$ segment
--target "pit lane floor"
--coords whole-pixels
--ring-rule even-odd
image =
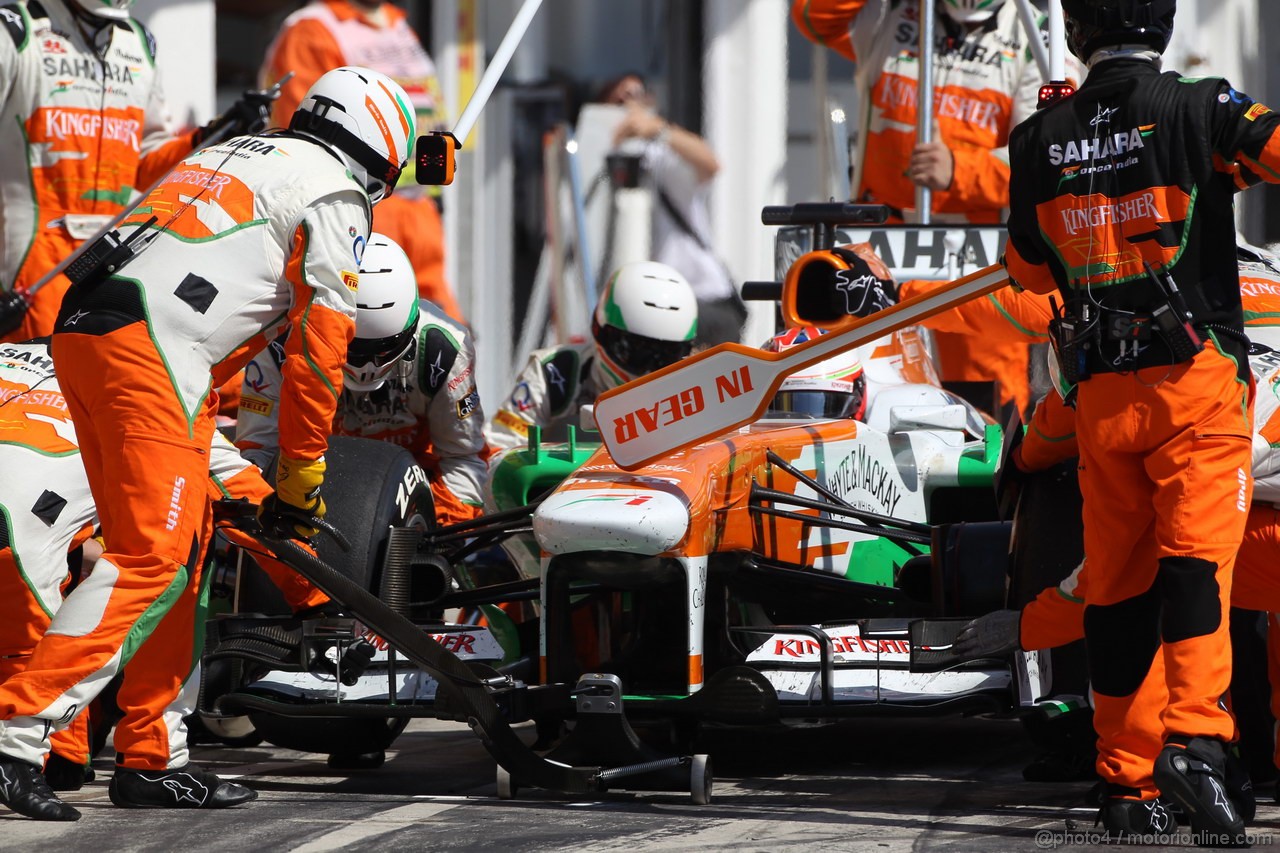
[[[1063,838],[1070,817],[1082,833],[1093,830],[1094,810],[1082,805],[1089,784],[1029,784],[1019,774],[1032,749],[1015,722],[951,718],[940,720],[871,720],[829,729],[750,735],[718,733],[706,738],[717,778],[711,805],[694,806],[687,795],[614,793],[592,798],[563,798],[546,792],[522,790],[515,801],[497,800],[492,760],[465,725],[416,720],[395,743],[383,768],[351,774],[328,770],[322,757],[264,747],[248,749],[196,748],[196,761],[258,789],[261,798],[248,806],[226,811],[130,811],[112,807],[107,796],[110,761],[98,761],[98,781],[64,797],[85,814],[77,824],[36,823],[0,809],[0,849],[31,851],[296,851],[535,851],[676,850],[959,851],[1083,850],[1092,848],[1089,837]],[[1280,811],[1267,796],[1251,831],[1262,834],[1258,847],[1280,833]]]

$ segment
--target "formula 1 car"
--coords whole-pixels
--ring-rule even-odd
[[[389,446],[376,461],[368,448],[337,441],[330,453],[333,517],[362,537],[362,547],[345,554],[323,545],[320,554],[360,589],[338,599],[361,619],[299,625],[288,617],[227,617],[217,628],[205,660],[232,671],[207,677],[202,709],[208,718],[247,718],[267,741],[335,756],[340,767],[386,748],[409,716],[480,720],[483,738],[499,762],[499,794],[530,784],[575,791],[620,784],[672,786],[643,776],[664,761],[637,739],[628,719],[657,724],[683,749],[699,725],[815,724],[860,714],[1019,713],[1066,689],[1045,655],[1018,653],[1009,659],[962,661],[950,653],[952,639],[967,619],[1006,606],[1018,606],[1071,571],[1079,557],[1068,548],[1073,486],[1061,472],[1024,482],[1016,511],[1001,514],[994,481],[1010,446],[1001,427],[920,373],[903,382],[904,365],[921,365],[921,340],[907,329],[863,351],[871,401],[866,420],[765,419],[629,471],[616,466],[607,451],[575,442],[548,448],[533,431],[530,449],[508,453],[496,467],[490,490],[495,511],[477,522],[432,532],[425,480],[408,455]],[[533,657],[530,647],[500,646],[488,630],[442,623],[443,607],[532,598],[538,603],[536,670],[522,666]],[[539,763],[492,746],[504,741],[485,728],[499,715],[504,724],[534,718],[548,737],[572,719],[574,732]],[[524,579],[467,591],[452,579],[472,555],[502,540]],[[710,796],[706,757],[681,756],[696,801]],[[380,647],[374,659],[347,661],[360,637]],[[821,219],[825,228],[849,211],[837,204]],[[582,782],[579,766],[614,765]],[[256,591],[237,610],[261,609]],[[452,650],[448,679],[436,664]],[[473,708],[452,695],[460,683]]]

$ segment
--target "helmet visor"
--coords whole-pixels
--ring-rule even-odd
[[[649,373],[678,361],[691,353],[693,341],[676,341],[660,340],[639,335],[608,325],[598,325],[596,331],[597,342],[609,359],[633,377]]]
[[[863,398],[863,389],[860,384],[858,389],[852,393],[828,391],[810,390],[779,391],[774,397],[766,413],[766,417],[827,419],[857,418],[861,413]]]
[[[412,342],[416,327],[416,323],[397,334],[385,338],[369,339],[354,338],[348,346],[347,363],[354,366],[374,365],[378,367],[386,366],[403,356]]]

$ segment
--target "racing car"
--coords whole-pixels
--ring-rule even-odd
[[[1001,514],[994,489],[1006,432],[924,372],[919,333],[903,329],[863,351],[871,402],[865,421],[767,418],[629,471],[618,466],[605,449],[579,442],[547,447],[532,430],[531,446],[503,457],[490,488],[494,511],[479,521],[432,532],[425,477],[404,451],[337,439],[329,455],[335,517],[360,540],[349,553],[322,543],[320,554],[360,589],[376,593],[394,616],[299,623],[286,616],[228,616],[215,625],[202,710],[210,720],[248,720],[262,737],[283,746],[329,753],[337,767],[371,764],[413,715],[472,720],[433,669],[404,659],[409,646],[452,651],[479,689],[500,695],[504,721],[575,722],[576,744],[550,753],[551,765],[653,763],[623,719],[587,726],[602,704],[627,718],[668,724],[682,749],[699,725],[813,724],[860,714],[1018,713],[1065,689],[1044,655],[1019,653],[1009,660],[960,661],[948,649],[966,619],[1006,606],[1017,606],[1068,573],[1079,559],[1069,548],[1072,486],[1061,473],[1025,484],[1016,511]],[[440,618],[445,606],[536,598],[536,669],[525,668],[534,652],[477,626],[447,625]],[[502,539],[524,578],[492,588],[464,589],[468,558]],[[504,794],[537,780],[497,754]],[[248,583],[236,612],[272,610]],[[802,306],[823,303],[811,294],[783,306],[795,320],[808,321]],[[695,760],[689,764],[695,800],[711,774]],[[364,660],[351,655],[362,640],[375,648]],[[827,231],[847,205],[821,219]]]

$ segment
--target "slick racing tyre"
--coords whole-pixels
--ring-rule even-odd
[[[345,552],[323,533],[316,541],[318,554],[327,564],[373,593],[380,593],[381,569],[391,527],[427,527],[434,524],[434,508],[426,476],[408,451],[389,443],[353,437],[331,437],[326,456],[327,469],[322,493],[327,506],[326,519],[343,533],[352,547]],[[366,718],[304,718],[254,712],[250,717],[263,739],[278,746],[302,751],[326,753],[340,757],[377,753],[388,747],[405,727],[408,719]],[[289,613],[279,594],[260,571],[253,571],[263,583],[252,586],[241,608],[247,612]]]

